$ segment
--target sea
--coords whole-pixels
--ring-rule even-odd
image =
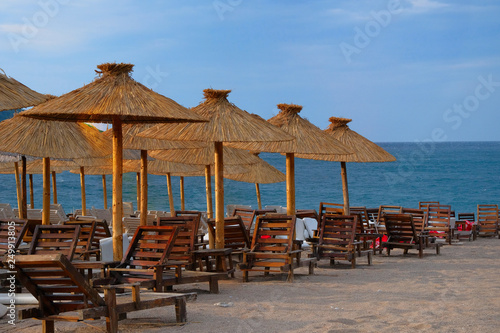
[[[475,212],[478,204],[500,204],[500,142],[430,142],[422,143],[393,142],[378,144],[398,159],[394,162],[380,163],[347,163],[348,186],[351,206],[364,206],[372,208],[382,205],[395,205],[417,209],[419,201],[438,201],[444,204],[449,204],[456,213]],[[343,203],[340,163],[295,158],[296,209],[318,209],[320,202]],[[80,176],[66,171],[56,175],[57,199],[67,214],[81,207]],[[231,204],[249,205],[257,209],[257,198],[254,184],[224,179],[224,205]],[[206,211],[205,177],[184,177],[185,209]],[[169,210],[166,176],[149,175],[149,210]],[[282,182],[273,184],[261,184],[260,189],[263,206],[270,205],[286,206],[286,184]],[[103,208],[104,204],[103,195],[102,176],[86,175],[86,198],[87,208]],[[10,203],[13,208],[17,207],[15,175],[0,175],[0,203]],[[123,178],[123,201],[132,202],[137,209],[136,173],[126,173]],[[280,171],[285,172],[285,158],[282,154],[261,153],[261,157]],[[42,175],[34,175],[34,208],[42,208]],[[180,177],[172,177],[174,201],[175,209],[180,210]],[[111,205],[112,185],[112,176],[107,176],[108,205]]]

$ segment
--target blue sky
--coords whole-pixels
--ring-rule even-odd
[[[6,73],[39,92],[61,95],[94,80],[96,65],[106,62],[126,62],[135,64],[133,78],[189,108],[202,102],[202,90],[206,88],[233,89],[228,99],[239,107],[268,119],[278,112],[277,103],[293,103],[303,105],[301,115],[323,129],[327,127],[330,115],[353,118],[350,127],[373,141],[451,141],[500,140],[500,2],[492,0],[477,1],[425,0],[348,0],[344,1],[238,0],[193,1],[1,0],[0,5],[0,66]]]

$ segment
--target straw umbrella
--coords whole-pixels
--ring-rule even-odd
[[[54,96],[41,94],[31,89],[14,79],[7,76],[4,72],[0,74],[0,111],[9,110],[14,110],[32,106],[42,103]],[[21,181],[20,195],[21,199],[18,205],[19,207],[19,218],[27,218],[27,200],[26,177],[26,158],[21,157],[22,166],[21,171],[22,176]],[[16,173],[18,170],[16,166]]]
[[[134,65],[130,64],[107,63],[98,66],[100,77],[83,87],[70,92],[27,111],[27,115],[47,119],[86,122],[111,122],[113,131],[113,256],[115,260],[120,260],[123,255],[123,238],[122,215],[123,210],[122,197],[122,173],[123,169],[122,154],[122,124],[131,123],[178,122],[189,122],[204,121],[204,119],[172,100],[153,91],[132,79],[130,74]]]
[[[280,171],[265,161],[260,159],[259,163],[254,164],[249,167],[249,171],[244,173],[234,174],[225,175],[225,178],[231,179],[237,181],[247,182],[255,184],[257,200],[259,209],[262,209],[262,204],[259,184],[265,184],[276,183],[286,181],[286,176]],[[257,156],[260,153],[252,153]]]
[[[30,118],[23,115],[25,111],[17,115],[0,123],[0,150],[27,155],[43,157],[43,207],[42,224],[49,224],[50,211],[50,157],[55,158],[72,158],[86,156],[99,156],[106,155],[110,153],[108,146],[104,140],[99,135],[96,129],[83,124],[75,124],[63,122],[49,121]]]
[[[21,109],[39,104],[49,99],[50,96],[38,93],[12,78],[7,76],[4,72],[0,74],[0,111]]]
[[[318,159],[325,154],[350,154],[349,149],[339,142],[299,115],[299,113],[302,109],[302,106],[293,104],[277,104],[277,106],[281,111],[275,116],[267,121],[296,138],[291,142],[280,145],[239,143],[230,145],[240,148],[245,148],[254,151],[279,152],[286,154],[286,171],[287,215],[294,215],[296,211],[295,204],[295,175],[294,159],[296,154],[307,153],[309,154],[307,158]]]
[[[343,190],[344,204],[344,210],[345,214],[349,214],[349,200],[347,176],[346,162],[389,162],[396,161],[395,157],[376,144],[349,128],[347,124],[351,121],[351,119],[336,117],[332,117],[328,119],[331,122],[328,128],[323,131],[330,135],[337,140],[341,142],[353,152],[353,154],[345,155],[340,154],[334,155],[324,155],[319,159],[330,161],[341,161],[341,173]],[[308,155],[298,155],[298,157],[307,158]]]
[[[224,244],[224,204],[223,173],[223,142],[262,142],[268,141],[279,142],[291,140],[294,138],[268,123],[256,118],[232,104],[226,99],[231,90],[224,90],[204,89],[205,101],[191,109],[199,115],[208,118],[209,122],[196,125],[158,125],[140,135],[171,140],[187,140],[212,142],[214,147],[216,206],[215,213],[216,235],[216,248],[222,248]]]
[[[205,144],[200,142],[186,141],[169,141],[152,138],[139,137],[137,134],[153,126],[152,124],[129,124],[123,126],[123,147],[129,149],[136,149],[140,150],[141,161],[140,170],[137,174],[138,204],[138,208],[141,212],[141,216],[140,225],[147,225],[147,219],[148,185],[147,178],[148,171],[147,152],[149,150],[162,149],[177,149],[196,148],[204,146]],[[169,173],[165,172],[167,175],[167,181],[169,192],[171,194],[171,186]],[[103,135],[110,137],[112,136],[112,130],[105,131]],[[164,165],[163,168],[172,169],[172,165],[168,166]],[[169,194],[169,200],[173,200],[171,197]],[[173,203],[171,206],[171,212],[173,208]],[[156,167],[161,167],[158,163]],[[179,164],[177,167],[180,168]]]

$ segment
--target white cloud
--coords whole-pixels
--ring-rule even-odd
[[[405,8],[405,12],[410,13],[417,14],[429,12],[435,10],[442,9],[450,6],[451,5],[432,0],[406,0],[404,1],[408,3],[409,7]]]

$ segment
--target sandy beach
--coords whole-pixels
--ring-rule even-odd
[[[209,294],[207,284],[181,286],[175,290],[198,291],[198,299],[187,304],[188,322],[182,326],[176,325],[174,307],[167,307],[131,313],[126,320],[119,322],[120,332],[353,332],[498,332],[500,325],[499,309],[500,305],[499,262],[500,239],[481,238],[473,242],[464,241],[441,249],[441,255],[436,255],[432,249],[425,251],[424,259],[419,259],[415,251],[404,257],[401,250],[393,250],[390,257],[384,254],[374,256],[374,265],[367,266],[366,257],[360,258],[356,269],[350,269],[348,265],[338,265],[331,269],[327,260],[320,261],[314,275],[309,276],[305,268],[297,269],[294,283],[286,283],[284,275],[273,275],[266,277],[256,273],[250,275],[250,283],[241,283],[241,272],[237,270],[235,279],[220,281],[220,294]],[[105,320],[101,320],[76,323],[55,322],[56,332],[105,332]],[[41,332],[41,321],[24,320],[11,327],[5,317],[0,322],[0,331]],[[229,305],[223,308],[218,303]]]

